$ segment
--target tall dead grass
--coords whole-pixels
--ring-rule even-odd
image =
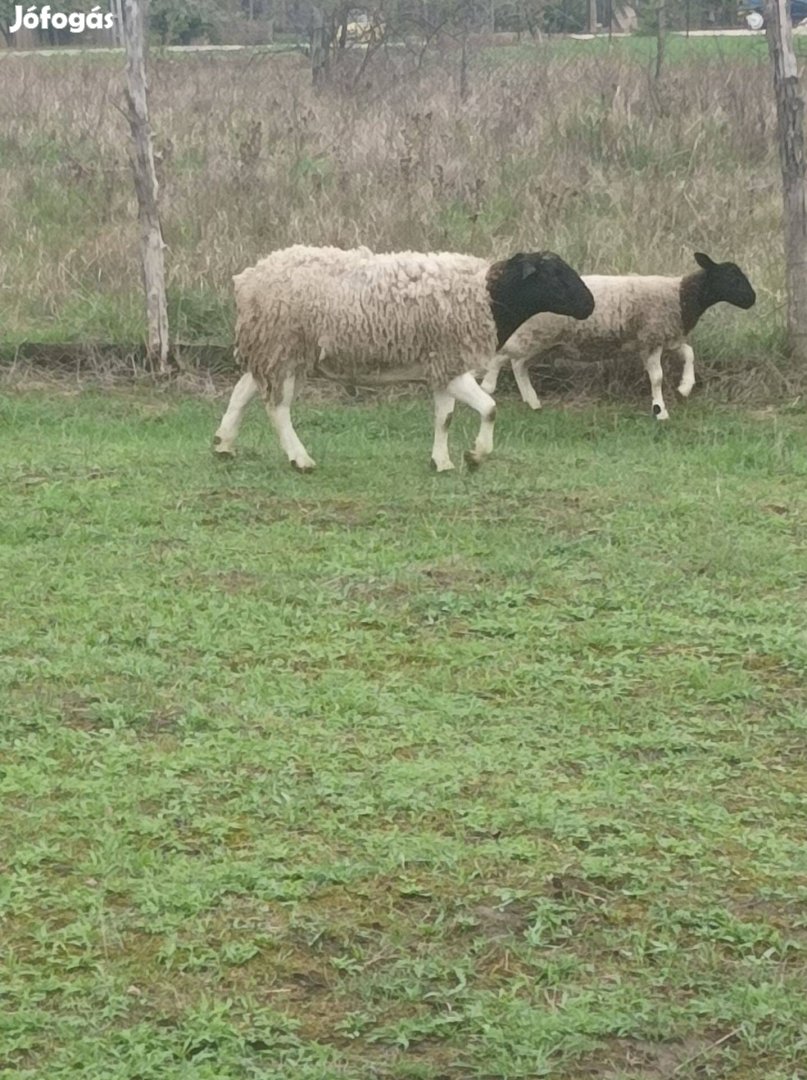
[[[624,49],[576,56],[502,49],[475,55],[469,99],[461,104],[445,56],[415,71],[402,56],[376,60],[359,78],[349,59],[327,92],[315,95],[304,59],[297,55],[154,56],[152,68],[152,116],[160,175],[173,334],[183,341],[229,341],[231,275],[274,248],[295,242],[395,249],[455,249],[496,257],[521,249],[552,248],[585,272],[681,272],[691,269],[694,249],[745,267],[758,291],[758,306],[748,314],[729,309],[711,311],[695,334],[700,363],[718,370],[728,365],[775,390],[795,378],[782,360],[783,272],[775,118],[766,63],[698,58],[672,64],[658,85]],[[135,209],[128,168],[126,123],[119,111],[121,74],[105,60],[11,57],[0,65],[0,310],[6,340],[134,341],[143,336]]]

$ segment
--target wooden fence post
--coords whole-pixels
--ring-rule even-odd
[[[169,373],[168,352],[169,340],[164,265],[164,247],[158,211],[158,190],[148,109],[148,91],[146,73],[146,57],[148,45],[148,0],[124,0],[124,37],[127,61],[126,67],[127,83],[125,95],[132,140],[130,155],[138,204],[141,251],[148,328],[147,353],[149,361],[161,375]]]
[[[777,109],[779,154],[782,174],[786,269],[788,346],[791,356],[801,364],[807,363],[807,178],[805,170],[804,125],[804,100],[800,87],[787,0],[765,0],[766,37],[773,70],[773,78]]]

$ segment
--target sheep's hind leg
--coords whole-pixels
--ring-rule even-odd
[[[512,364],[513,374],[523,401],[533,410],[537,410],[541,408],[541,403],[532,385],[528,372],[526,359],[513,359]]]
[[[652,399],[652,411],[658,420],[664,420],[669,418],[662,394],[662,383],[663,373],[661,361],[662,348],[658,347],[645,361],[645,368],[650,379]]]
[[[250,373],[246,372],[238,381],[232,392],[227,408],[213,439],[214,451],[222,455],[230,455],[234,453],[233,446],[241,424],[246,407],[258,391],[258,385]]]
[[[293,400],[295,387],[294,375],[284,378],[282,396],[279,404],[273,405],[270,399],[266,399],[266,409],[270,420],[277,434],[280,443],[292,466],[300,471],[310,471],[315,467],[315,463],[310,457],[296,433],[291,420],[290,409]]]
[[[469,406],[480,414],[481,420],[479,432],[473,448],[465,453],[465,460],[469,467],[477,468],[492,451],[496,406],[495,400],[477,384],[471,373],[468,372],[451,380],[446,390],[457,400]]]
[[[679,355],[683,361],[683,369],[681,379],[678,387],[678,391],[683,397],[688,397],[692,390],[695,384],[694,363],[694,353],[692,347],[687,344],[683,344],[678,347]]]
[[[491,395],[495,392],[500,371],[504,361],[501,359],[494,358],[486,370],[483,378],[480,384],[483,390]]]
[[[448,444],[448,432],[452,418],[455,405],[455,398],[445,390],[434,391],[434,439],[431,458],[432,467],[438,472],[452,470],[454,466],[450,458]]]

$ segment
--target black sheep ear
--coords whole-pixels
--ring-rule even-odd
[[[694,257],[699,266],[705,270],[707,270],[717,265],[709,256],[701,252],[695,252]]]

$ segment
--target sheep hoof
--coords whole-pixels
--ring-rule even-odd
[[[431,457],[430,462],[432,470],[439,473],[453,470],[455,465],[450,461],[440,464]]]
[[[669,419],[669,415],[666,409],[662,410],[661,406],[654,404],[653,407],[653,413],[657,420],[661,421]]]
[[[682,382],[678,387],[678,391],[681,396],[685,397],[689,396],[694,386],[694,383],[687,384]]]
[[[464,455],[464,459],[469,470],[474,471],[478,469],[482,463],[482,459],[477,456],[472,450],[466,450]]]
[[[231,458],[235,457],[235,452],[232,447],[223,444],[221,436],[215,435],[213,439],[213,450],[216,456],[224,458]]]
[[[315,463],[310,459],[307,461],[301,461],[291,460],[290,463],[293,469],[298,472],[305,473],[313,471],[315,467]]]

